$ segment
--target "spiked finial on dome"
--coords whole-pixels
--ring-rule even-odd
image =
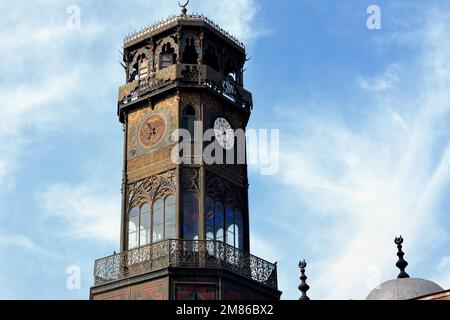
[[[402,250],[402,244],[404,240],[403,239],[401,235],[400,237],[396,237],[394,242],[397,244],[398,251],[397,255],[399,258],[399,259],[396,264],[396,265],[400,270],[400,272],[397,278],[401,279],[402,278],[409,278],[409,276],[405,271],[406,266],[407,268],[408,262],[403,259],[404,253]]]
[[[305,274],[305,269],[307,265],[306,261],[304,260],[299,262],[299,266],[301,274],[300,281],[301,279],[301,283],[298,288],[302,293],[302,296],[298,299],[302,301],[306,301],[310,300],[306,293],[310,288],[308,284],[306,282],[307,277]]]

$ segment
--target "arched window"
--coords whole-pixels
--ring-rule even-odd
[[[216,201],[215,206],[215,239],[218,241],[223,241],[224,239],[224,208],[221,202],[220,201]]]
[[[139,209],[135,207],[130,210],[129,214],[128,233],[128,245],[129,249],[137,248],[138,244],[138,240],[139,222]]]
[[[206,222],[205,220],[206,235],[206,239],[209,240],[215,240],[214,217],[215,219],[214,210],[214,201],[211,197],[207,197],[205,201],[205,212],[206,212],[205,216]]]
[[[214,201],[214,199],[208,196],[205,200],[205,223],[206,239],[211,240],[222,241],[241,250],[244,250],[244,228],[242,215],[240,211],[229,207],[224,208],[222,201]]]
[[[235,241],[235,215],[233,209],[229,208],[226,208],[226,220],[225,218],[226,224],[226,243],[232,246],[236,246]]]
[[[149,73],[149,63],[147,58],[143,55],[142,55],[139,60],[139,79],[141,80],[147,78],[147,77]]]
[[[188,130],[191,136],[191,139],[193,142],[195,130],[196,112],[195,108],[191,105],[187,105],[185,109],[183,114],[182,123],[182,128]]]
[[[151,241],[150,233],[151,227],[151,214],[150,205],[148,204],[144,204],[140,209],[140,218],[139,239],[139,246],[142,246],[150,243]]]
[[[176,237],[176,207],[175,196],[171,195],[172,196],[167,197],[165,201],[165,227],[164,238],[167,239],[175,239]]]
[[[164,224],[164,201],[160,199],[154,203],[153,212],[153,243],[163,240]]]
[[[235,221],[236,225],[235,232],[235,237],[236,245],[238,249],[243,250],[244,248],[244,239],[243,224],[243,220],[241,212],[237,211],[235,213]]]
[[[205,51],[204,60],[204,64],[205,64],[214,69],[217,71],[220,71],[219,59],[214,48],[210,46],[208,46]]]
[[[139,208],[135,207],[132,208],[129,213],[128,230],[128,249],[132,249],[167,239],[172,239],[176,238],[176,199],[174,195],[170,195],[165,200],[159,199],[153,203],[153,206],[147,203],[146,203]]]
[[[198,198],[197,193],[189,192],[184,195],[183,202],[183,234],[185,240],[197,240],[198,238],[199,227],[198,226]]]
[[[162,51],[160,55],[160,69],[162,69],[174,64],[175,62],[175,52],[173,47],[172,49],[170,42],[167,43],[162,46]]]
[[[195,47],[194,40],[194,39],[190,37],[186,39],[186,44],[182,57],[182,62],[186,64],[197,64],[198,56],[197,51]]]

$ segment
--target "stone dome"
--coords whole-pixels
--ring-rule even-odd
[[[431,281],[422,279],[414,278],[404,278],[400,279],[396,279],[385,282],[376,288],[371,291],[366,300],[404,300],[413,299],[422,296],[444,291],[439,285]]]

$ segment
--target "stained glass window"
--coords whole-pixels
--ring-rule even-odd
[[[207,197],[205,203],[205,219],[206,239],[209,240],[214,240],[215,238],[214,233],[215,235],[214,222],[214,217],[215,219],[214,212],[214,201],[211,197]]]
[[[220,201],[216,201],[215,206],[215,232],[216,240],[219,241],[223,241],[224,239],[224,210],[223,205]]]
[[[232,246],[235,246],[235,217],[233,209],[229,208],[226,208],[226,220],[225,218],[226,224],[226,243]]]
[[[235,220],[236,224],[235,233],[236,245],[239,249],[243,250],[244,248],[244,240],[243,233],[244,235],[243,228],[243,220],[241,212],[237,211],[236,210],[235,216]]]
[[[198,233],[199,229],[198,224],[198,198],[197,193],[189,192],[184,195],[183,202],[183,229],[184,239],[189,240],[198,240]]]

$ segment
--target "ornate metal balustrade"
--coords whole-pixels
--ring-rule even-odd
[[[233,80],[233,78],[225,76],[206,65],[190,64],[175,64],[158,71],[147,78],[131,82],[121,87],[119,91],[119,107],[122,107],[147,95],[158,90],[161,90],[170,85],[175,83],[197,85],[202,85],[207,87],[229,99],[250,112],[252,108],[252,95]]]
[[[94,285],[96,286],[166,268],[171,267],[177,267],[225,269],[265,285],[273,289],[277,289],[277,269],[276,265],[240,250],[223,242],[208,240],[204,241],[196,240],[192,241],[184,240],[167,240],[157,243],[134,249],[96,260],[94,267]]]

